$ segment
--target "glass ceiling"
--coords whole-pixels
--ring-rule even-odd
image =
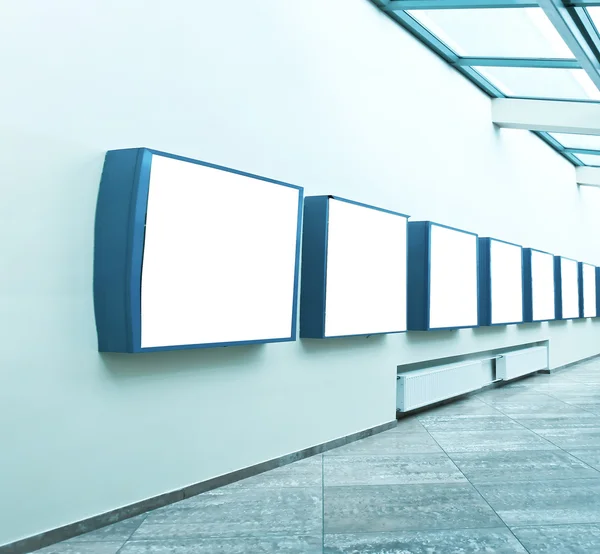
[[[592,102],[600,104],[600,21],[600,0],[540,0],[540,4],[533,0],[371,0],[398,23],[408,30],[491,96]],[[575,165],[600,166],[600,136],[535,132]]]

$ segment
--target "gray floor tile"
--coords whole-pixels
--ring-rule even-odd
[[[422,484],[429,483],[448,483],[465,482],[467,481],[445,453],[439,454],[409,454],[393,456],[333,456],[324,458],[324,486],[365,485]]]
[[[322,459],[321,454],[313,457],[280,467],[252,477],[234,483],[225,487],[225,489],[252,488],[270,488],[293,487],[320,487],[322,484]]]
[[[471,529],[403,532],[389,533],[342,535],[325,535],[325,554],[482,554],[486,553],[501,554],[527,554],[527,552],[519,543],[507,528],[498,528],[494,529]]]
[[[566,525],[542,527],[535,527],[513,528],[513,532],[528,550],[530,554],[590,554],[600,552],[600,525]]]
[[[523,427],[507,416],[498,414],[499,415],[459,415],[455,416],[445,415],[433,415],[421,418],[422,425],[430,432],[437,431],[471,430],[488,431],[518,429]]]
[[[98,529],[94,531],[77,536],[67,542],[98,542],[113,541],[115,542],[128,540],[135,530],[139,527],[146,517],[146,513],[142,515],[118,522],[114,524]]]
[[[451,454],[451,458],[472,483],[483,483],[519,481],[539,481],[557,479],[595,478],[600,477],[599,473],[584,463],[564,452],[559,450],[553,451],[529,451],[458,453]]]
[[[446,452],[478,452],[524,450],[551,450],[557,447],[527,429],[522,428],[517,430],[479,431],[448,431],[430,432],[434,438]]]
[[[583,383],[591,384],[595,385],[600,383],[600,373],[596,372],[592,373],[591,372],[587,373],[570,373],[568,378],[576,382]]]
[[[600,522],[600,479],[571,479],[567,480],[486,484],[477,484],[476,487],[508,526],[547,525],[574,523],[591,523]]]
[[[413,416],[408,416],[402,418],[399,420],[397,426],[390,431],[396,432],[407,433],[427,433],[426,429],[422,425],[417,417]]]
[[[371,437],[363,439],[336,449],[325,452],[324,457],[340,455],[346,456],[351,455],[389,455],[407,453],[430,453],[441,452],[440,448],[428,433],[401,433],[394,431],[387,431]]]
[[[579,450],[569,450],[570,453],[575,457],[581,460],[585,463],[598,470],[600,470],[600,448],[591,448],[593,449]]]
[[[596,403],[587,402],[583,403],[572,404],[579,408],[595,415],[600,415],[600,402]]]
[[[475,395],[464,400],[459,400],[439,406],[418,414],[416,416],[419,420],[432,415],[502,415],[498,410],[480,400]]]
[[[318,534],[322,528],[322,488],[284,488],[280,489],[258,488],[229,490],[218,489],[160,509],[150,513],[146,519],[133,535],[131,540],[152,539],[160,540],[171,539],[190,539],[198,537],[258,535]]]
[[[535,430],[537,433],[558,446],[566,450],[577,449],[596,448],[600,447],[600,427],[590,428],[541,429]]]
[[[225,538],[221,537],[187,540],[145,541],[133,541],[126,544],[119,554],[279,554],[322,554],[322,536],[300,536],[246,537]]]
[[[573,404],[595,404],[600,403],[600,392],[590,388],[588,385],[584,385],[581,390],[565,390],[561,389],[549,391],[546,393],[562,401]]]
[[[512,416],[515,421],[534,431],[545,429],[553,429],[590,428],[597,428],[599,424],[598,417],[591,413],[586,412],[579,414],[538,414],[518,415]]]
[[[124,541],[114,542],[84,542],[76,543],[68,541],[67,542],[63,542],[37,550],[36,553],[43,554],[116,554],[123,545]]]
[[[541,394],[524,395],[516,399],[490,398],[486,399],[487,402],[501,412],[507,415],[545,413],[561,414],[572,413],[580,414],[585,412],[581,408],[564,402],[558,399],[545,394]]]
[[[433,485],[404,485],[345,487],[326,487],[324,499],[325,533],[341,534],[367,532],[382,532],[406,530],[497,527],[501,524],[498,518],[471,485],[437,484]]]

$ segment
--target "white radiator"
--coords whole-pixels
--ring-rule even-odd
[[[483,360],[473,360],[409,372],[397,375],[397,409],[402,412],[408,411],[476,390],[487,384]]]
[[[497,357],[496,362],[496,378],[504,380],[509,380],[544,369],[548,369],[548,351],[546,346],[540,346],[507,353]]]

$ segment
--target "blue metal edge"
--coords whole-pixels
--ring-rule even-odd
[[[406,331],[396,330],[371,333],[367,332],[349,335],[325,335],[327,264],[329,211],[329,200],[331,199],[409,219],[409,215],[332,195],[321,195],[305,197],[302,256],[302,273],[300,301],[300,338],[328,339],[370,336],[401,333]],[[408,223],[407,225],[407,253],[408,251]]]
[[[583,280],[583,262],[578,262],[577,266],[578,280],[578,285],[580,293],[579,296],[579,318],[585,318],[584,313],[584,296],[583,291],[584,293]]]
[[[415,221],[409,223],[409,228],[413,224],[414,236],[412,244],[409,236],[409,275],[411,279],[409,286],[409,296],[411,309],[409,319],[412,325],[408,326],[409,331],[432,331],[455,330],[479,327],[479,322],[472,325],[431,328],[430,323],[430,265],[431,243],[431,227],[435,226],[448,229],[462,233],[472,235],[479,239],[478,234],[431,221]],[[477,311],[477,319],[479,319],[479,243],[476,239],[476,258],[477,284],[476,297],[478,306]],[[423,281],[420,285],[417,280],[421,271],[425,271]],[[425,267],[421,265],[422,261],[419,255],[419,249],[425,254],[424,259]],[[412,251],[414,271],[411,267],[411,256],[410,251]],[[426,236],[420,236],[423,231]]]
[[[323,338],[325,326],[325,308],[326,276],[328,233],[328,216],[329,198],[325,196],[309,196],[304,199],[304,215],[302,239],[301,276],[300,307],[300,338]]]
[[[600,287],[600,267],[596,266],[595,272],[596,284],[596,317],[600,317],[600,293],[599,295]]]
[[[490,237],[479,238],[479,265],[480,273],[479,280],[480,294],[479,303],[480,313],[483,317],[480,320],[479,326],[501,326],[521,324],[525,321],[525,308],[524,301],[525,295],[523,273],[524,268],[523,259],[523,249],[522,245]],[[521,272],[522,306],[522,319],[518,321],[496,323],[492,323],[492,297],[491,290],[492,286],[491,263],[491,241],[507,244],[521,249]],[[482,245],[484,256],[482,259]]]
[[[479,261],[478,265],[479,275],[478,277],[479,281],[478,318],[478,322],[480,326],[491,326],[492,313],[491,276],[491,239],[488,237],[478,238],[479,256]]]
[[[582,295],[581,282],[579,278],[579,266],[580,262],[574,259],[562,256],[556,255],[554,256],[555,272],[555,289],[556,319],[563,321],[582,318],[581,311],[581,305]],[[579,313],[577,317],[573,317],[567,318],[563,317],[562,302],[562,280],[561,259],[572,261],[577,264],[578,272],[578,301]]]
[[[301,228],[304,191],[303,187],[210,163],[142,147],[107,152],[99,190],[95,226],[94,273],[94,300],[98,337],[99,352],[133,353],[218,347],[296,341]],[[298,202],[293,299],[290,336],[282,338],[141,348],[141,283],[146,215],[152,154],[201,165],[295,189],[299,192]]]
[[[524,323],[539,323],[547,321],[553,321],[557,319],[556,306],[556,275],[555,266],[553,266],[555,309],[554,317],[550,319],[533,319],[533,302],[532,291],[533,285],[532,280],[531,257],[531,252],[537,252],[554,257],[554,254],[544,251],[532,248],[523,248],[523,266],[524,318]]]
[[[428,331],[429,297],[429,222],[421,221],[409,221],[407,225],[407,238],[408,242],[407,257],[407,330],[412,331]]]
[[[351,200],[337,196],[333,195],[329,195],[325,197],[332,199],[343,202],[355,205],[362,207],[371,209],[394,215],[400,216],[408,219],[410,216],[406,214],[375,206],[356,201]]]

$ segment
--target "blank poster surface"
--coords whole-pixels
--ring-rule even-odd
[[[532,317],[533,321],[543,321],[555,319],[555,299],[554,260],[553,255],[548,253],[532,250],[531,255],[532,295]]]
[[[583,263],[582,266],[583,290],[583,317],[597,317],[596,290],[596,270],[595,266],[589,264]]]
[[[150,175],[141,283],[141,348],[284,339],[291,338],[294,300],[300,190],[239,174],[164,156],[153,155]]]
[[[522,247],[497,240],[490,240],[490,247],[491,306],[491,324],[516,323],[523,321],[523,283],[522,260]]]
[[[562,304],[562,319],[571,319],[580,317],[579,310],[579,290],[578,267],[578,262],[570,259],[561,257],[561,282]]]
[[[407,220],[404,216],[329,197],[328,206],[325,329],[325,337],[398,332],[406,330],[406,264]]]
[[[445,328],[477,326],[478,322],[477,251],[478,239],[476,235],[432,224],[430,233],[430,295],[429,328]]]

